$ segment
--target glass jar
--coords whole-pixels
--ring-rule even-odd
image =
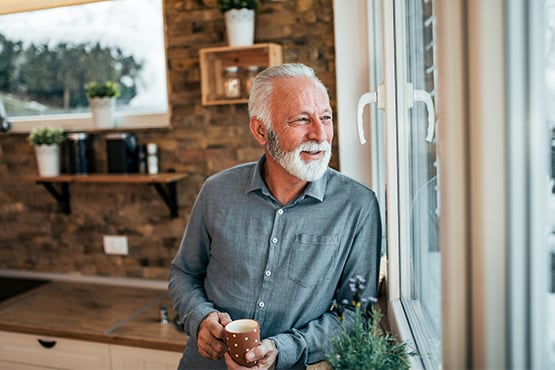
[[[148,174],[154,175],[159,173],[159,167],[158,148],[156,143],[148,143],[147,146],[147,168]]]
[[[250,94],[251,89],[253,80],[258,72],[259,68],[258,66],[248,66],[247,68],[247,72],[246,76],[245,85],[246,96],[248,97]]]
[[[234,66],[224,68],[224,96],[227,98],[239,98],[241,95],[241,82],[240,78],[238,74],[238,67]]]

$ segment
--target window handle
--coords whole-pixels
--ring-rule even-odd
[[[413,107],[414,102],[421,102],[425,103],[427,109],[428,121],[427,131],[425,140],[429,142],[433,142],[435,134],[435,111],[433,101],[430,94],[424,90],[412,89],[412,84],[408,82],[408,92],[407,96],[409,103],[409,108]]]
[[[376,91],[367,92],[360,96],[358,102],[357,113],[358,111],[357,120],[357,128],[359,140],[361,145],[363,145],[367,142],[365,136],[363,125],[364,121],[363,115],[365,106],[371,104],[377,104],[378,109],[385,109],[385,103],[383,97],[383,85],[378,85]]]

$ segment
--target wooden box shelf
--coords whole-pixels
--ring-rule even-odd
[[[132,174],[100,174],[78,175],[62,175],[51,177],[43,177],[35,175],[24,176],[24,180],[31,181],[43,185],[48,191],[57,201],[62,211],[66,214],[71,214],[70,196],[69,183],[116,183],[147,184],[153,186],[159,195],[169,208],[171,218],[178,217],[177,181],[184,179],[187,175],[183,173],[162,173],[154,175]],[[60,184],[58,190],[54,184]]]
[[[223,80],[224,68],[232,66],[237,66],[240,70],[240,75],[244,73],[247,67],[252,66],[258,66],[260,71],[270,66],[277,65],[282,63],[282,49],[281,45],[270,43],[262,43],[249,46],[233,47],[219,47],[200,49],[201,86],[202,104],[207,105],[229,104],[248,103],[248,98],[244,93],[242,97],[230,99],[224,96],[223,85]]]

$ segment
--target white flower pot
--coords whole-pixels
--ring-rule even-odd
[[[60,146],[56,144],[54,145],[41,145],[35,146],[35,150],[37,161],[39,173],[40,176],[48,177],[57,176],[60,174],[60,161],[61,163]]]
[[[115,127],[114,118],[113,114],[115,107],[115,98],[107,97],[101,98],[90,98],[89,103],[91,110],[95,127],[98,128],[111,128]]]
[[[252,45],[254,41],[255,10],[250,9],[244,9],[232,9],[224,13],[228,42],[229,46],[245,46]]]

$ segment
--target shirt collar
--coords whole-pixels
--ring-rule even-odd
[[[262,170],[267,156],[263,154],[256,164],[256,165],[252,167],[252,172],[250,178],[250,182],[247,184],[246,193],[259,190],[264,194],[268,196],[272,196],[262,177]],[[326,188],[329,168],[320,179],[309,183],[307,187],[297,200],[302,200],[306,195],[323,202]]]

